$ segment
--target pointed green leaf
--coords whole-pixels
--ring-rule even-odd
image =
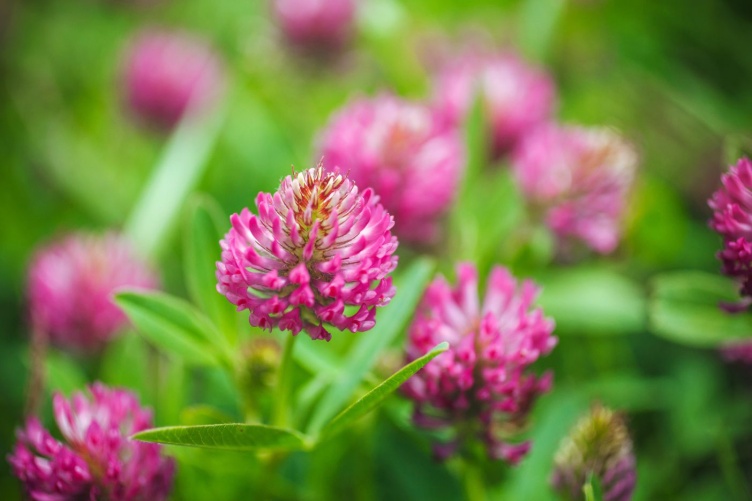
[[[397,281],[397,293],[391,303],[379,312],[376,326],[370,331],[361,334],[351,350],[345,358],[344,365],[338,373],[337,378],[322,398],[321,402],[315,409],[309,425],[309,430],[317,431],[343,407],[377,359],[378,355],[403,331],[411,318],[427,284],[434,272],[435,262],[427,258],[422,258],[415,261],[411,266]],[[295,357],[305,356],[304,350],[298,349]]]
[[[374,388],[339,414],[322,429],[322,435],[330,435],[338,431],[369,412],[377,406],[387,397],[419,370],[434,358],[447,350],[449,346],[447,342],[442,342],[425,355],[411,362]]]
[[[191,117],[182,120],[174,131],[141,195],[125,225],[125,231],[138,246],[143,255],[151,256],[159,252],[163,247],[167,237],[185,199],[201,177],[224,121],[224,106],[218,106],[216,112],[198,119]]]
[[[221,364],[232,367],[232,356],[225,339],[205,316],[196,311],[195,307],[183,300],[161,292],[147,291],[123,291],[115,295],[115,301],[124,311],[139,331],[150,341],[165,351],[179,356],[192,363],[212,365]]]
[[[720,308],[721,303],[734,303],[739,301],[737,286],[733,280],[717,275],[700,272],[691,271],[671,273],[659,276],[653,282],[653,295],[649,309],[650,328],[656,334],[678,343],[695,346],[715,347],[727,341],[752,337],[752,315],[746,312],[730,314]]]
[[[184,236],[185,259],[184,264],[184,274],[188,291],[191,299],[220,329],[230,343],[234,345],[237,339],[237,331],[235,327],[234,309],[222,295],[217,292],[216,263],[220,258],[221,250],[219,243],[223,236],[223,228],[230,227],[219,206],[211,197],[196,194],[190,201]]]
[[[308,448],[308,442],[305,436],[295,430],[256,424],[230,423],[232,424],[218,424],[191,426],[175,426],[149,429],[135,434],[132,438],[140,441],[212,449],[219,449],[241,451],[276,450],[283,449],[291,450]]]

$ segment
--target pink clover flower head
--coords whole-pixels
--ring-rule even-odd
[[[126,54],[122,79],[126,102],[132,113],[144,123],[165,130],[172,129],[186,114],[205,111],[217,101],[224,87],[224,70],[219,57],[205,41],[191,34],[152,29],[147,29],[137,34],[131,42]]]
[[[36,501],[63,500],[84,500],[107,499],[113,501],[159,501],[167,498],[171,490],[175,467],[174,460],[161,455],[161,445],[138,442],[128,438],[133,434],[152,427],[152,412],[141,407],[136,397],[128,391],[108,388],[98,382],[88,388],[88,394],[74,393],[69,400],[57,393],[53,400],[54,416],[64,441],[58,441],[34,418],[29,419],[25,427],[17,431],[18,440],[14,452],[7,457],[15,474],[22,482],[29,498]]]
[[[291,45],[307,50],[327,52],[341,49],[353,36],[356,11],[356,0],[273,0],[272,5],[273,14],[285,38]]]
[[[596,405],[587,416],[582,418],[562,441],[554,459],[554,469],[551,481],[552,486],[557,492],[568,495],[568,499],[585,501],[582,488],[591,476],[596,477],[600,484],[604,501],[629,501],[632,497],[636,482],[636,464],[629,432],[621,415],[607,408]]]
[[[434,101],[440,115],[447,123],[456,126],[464,120],[476,99],[479,99],[489,121],[492,155],[495,159],[512,150],[521,139],[534,128],[549,121],[554,109],[556,98],[555,83],[543,69],[529,65],[513,52],[489,55],[479,54],[467,54],[448,63],[438,75],[435,82]]]
[[[455,196],[457,186],[465,164],[463,145],[456,129],[438,126],[433,113],[428,107],[392,96],[383,95],[372,99],[360,99],[351,103],[335,115],[319,138],[319,150],[324,166],[331,170],[335,168],[343,169],[358,186],[373,188],[383,205],[395,218],[395,232],[400,239],[419,244],[433,243],[439,235],[441,218],[448,210]]]
[[[744,156],[735,165],[730,167],[729,171],[721,176],[722,187],[717,190],[708,202],[714,213],[709,223],[710,227],[722,236],[724,241],[724,247],[717,255],[722,262],[724,274],[738,278],[741,283],[741,293],[745,296],[752,296],[752,162]]]
[[[376,307],[388,304],[395,292],[389,273],[396,267],[397,258],[394,254],[399,241],[391,233],[393,218],[380,203],[370,188],[360,192],[354,182],[339,173],[326,171],[320,166],[284,178],[276,194],[261,193],[256,197],[257,216],[246,209],[230,218],[232,226],[221,242],[222,256],[217,265],[218,290],[241,310],[249,309],[249,324],[271,330],[273,326],[296,335],[303,329],[314,339],[331,340],[325,325],[355,332],[367,331],[375,325]]]
[[[450,346],[447,352],[441,354],[403,385],[403,392],[416,403],[414,421],[418,426],[426,428],[450,428],[456,426],[457,434],[451,442],[437,445],[434,452],[441,458],[454,454],[465,440],[479,439],[484,442],[489,457],[515,464],[523,458],[530,447],[529,443],[512,444],[506,440],[521,429],[536,398],[550,388],[552,381],[550,373],[538,378],[527,370],[530,365],[553,349],[557,340],[552,334],[554,323],[543,315],[542,309],[532,307],[539,289],[529,280],[519,284],[505,268],[497,266],[491,271],[484,300],[479,299],[477,270],[470,263],[457,266],[458,286],[452,287],[443,277],[439,277],[428,287],[409,332],[407,359],[413,360],[425,354],[438,343],[446,341]]]
[[[619,242],[621,221],[625,210],[626,200],[634,178],[638,159],[635,149],[613,130],[604,127],[590,128],[547,125],[537,129],[526,137],[514,155],[512,164],[513,172],[522,191],[530,203],[544,214],[546,224],[562,240],[569,238],[579,239],[596,252],[606,254],[615,250]]]
[[[31,321],[35,329],[39,329],[55,344],[75,352],[93,353],[99,350],[127,325],[127,317],[112,300],[112,295],[118,288],[134,288],[153,289],[158,286],[158,279],[154,271],[144,262],[138,258],[127,240],[114,232],[101,235],[75,233],[37,250],[30,264],[27,281],[29,306]]]

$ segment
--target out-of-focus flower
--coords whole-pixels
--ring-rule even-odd
[[[729,362],[738,362],[749,365],[752,365],[752,342],[743,340],[731,342],[721,347],[720,351],[723,359]]]
[[[537,396],[550,388],[552,379],[550,373],[538,378],[527,371],[529,365],[552,350],[557,340],[552,335],[553,321],[544,317],[541,309],[531,309],[538,290],[531,281],[524,281],[520,286],[507,270],[497,266],[492,270],[483,302],[479,300],[477,271],[471,264],[460,264],[457,269],[458,285],[453,288],[440,276],[428,288],[409,332],[407,351],[408,361],[420,357],[440,342],[447,341],[451,347],[404,384],[404,393],[416,402],[414,421],[418,426],[428,428],[455,427],[457,435],[451,442],[438,445],[434,450],[438,456],[445,457],[455,452],[465,440],[483,439],[490,457],[516,463],[524,457],[530,447],[530,443],[510,444],[506,440],[525,425],[527,416]]]
[[[31,262],[28,275],[28,295],[31,321],[34,328],[40,330],[54,343],[69,350],[89,353],[99,350],[127,324],[127,319],[122,311],[112,301],[112,295],[116,289],[125,287],[152,289],[157,287],[158,281],[155,272],[139,259],[127,241],[122,237],[113,233],[98,235],[78,233],[70,235],[37,251]]]
[[[555,102],[555,86],[550,76],[541,69],[528,65],[513,53],[486,55],[480,54],[465,54],[450,62],[438,74],[435,85],[435,103],[441,117],[451,125],[458,125],[466,116],[477,97],[480,101],[490,125],[492,154],[495,158],[512,150],[519,141],[531,130],[551,119]]]
[[[339,50],[349,41],[353,34],[356,10],[356,0],[272,0],[272,6],[273,14],[284,36],[291,45],[307,51],[318,52],[329,52]]]
[[[240,378],[242,386],[252,391],[266,390],[272,388],[274,384],[281,358],[281,348],[276,339],[263,337],[254,337],[243,347],[242,365]]]
[[[127,103],[132,113],[146,124],[163,129],[172,129],[185,114],[204,111],[216,102],[224,87],[224,71],[219,57],[206,42],[195,36],[184,33],[147,29],[137,34],[131,42],[125,58],[123,74],[123,86]]]
[[[555,490],[573,500],[584,500],[583,487],[591,476],[596,478],[600,484],[604,501],[630,501],[636,482],[636,469],[631,440],[622,416],[607,408],[595,405],[588,415],[581,419],[562,442],[554,460],[554,470],[551,481]]]
[[[724,273],[740,280],[741,284],[741,293],[746,296],[752,296],[752,163],[747,157],[742,158],[721,177],[722,187],[716,191],[708,202],[714,213],[709,226],[722,236],[724,241],[724,247],[717,255],[722,262]]]
[[[512,164],[514,174],[525,196],[535,208],[544,214],[545,222],[556,235],[562,239],[569,237],[580,239],[597,252],[606,254],[613,251],[617,247],[620,235],[620,228],[627,197],[635,175],[638,157],[633,147],[614,131],[608,128],[589,128],[548,125],[539,128],[524,138],[514,156]]]
[[[376,307],[386,305],[395,293],[389,273],[396,267],[398,257],[393,254],[399,244],[391,232],[393,219],[380,203],[370,188],[360,192],[355,184],[345,176],[326,171],[320,166],[284,178],[276,194],[259,193],[256,199],[258,216],[246,209],[230,218],[232,227],[221,242],[222,260],[217,263],[218,290],[241,310],[249,309],[249,324],[267,329],[275,327],[291,331],[294,336],[304,329],[314,339],[331,339],[324,324],[357,332],[367,331],[375,325]],[[345,311],[347,306],[358,307],[355,312]]]
[[[88,388],[90,395],[75,393],[69,401],[57,393],[53,401],[55,419],[64,441],[55,440],[36,418],[30,418],[25,427],[17,432],[18,440],[14,451],[8,458],[15,474],[23,483],[28,496],[34,501],[65,500],[156,501],[166,499],[170,492],[175,468],[173,460],[162,456],[160,445],[143,443],[131,440],[130,435],[152,427],[152,412],[141,407],[136,397],[128,391],[107,388],[98,382]]]
[[[453,199],[465,163],[462,141],[454,128],[439,127],[431,110],[420,104],[407,102],[396,97],[384,95],[376,98],[356,100],[335,115],[319,139],[319,149],[323,164],[330,170],[338,168],[345,172],[360,188],[371,187],[379,196],[381,203],[395,218],[395,232],[400,239],[418,243],[429,243],[437,239],[441,215],[446,213]]]

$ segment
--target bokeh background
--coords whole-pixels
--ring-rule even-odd
[[[191,132],[205,141],[182,141],[197,148],[184,154],[205,164],[195,189],[216,198],[226,216],[252,204],[257,192],[273,190],[292,165],[302,169],[315,162],[313,140],[332,112],[353,97],[388,90],[413,99],[428,97],[432,60],[444,50],[478,39],[516,48],[527,58],[548,68],[559,87],[559,117],[566,123],[615,126],[638,147],[641,160],[623,243],[616,254],[590,263],[604,273],[603,292],[590,283],[578,297],[578,274],[551,280],[552,302],[571,293],[582,301],[574,309],[559,306],[560,345],[549,358],[556,375],[556,389],[538,403],[529,435],[534,441],[533,453],[518,467],[494,466],[488,474],[497,480],[493,499],[547,499],[552,452],[577,415],[594,399],[624,410],[634,437],[639,472],[636,499],[750,499],[752,472],[752,373],[748,367],[724,363],[715,350],[684,347],[648,333],[645,307],[649,277],[666,270],[694,269],[717,273],[720,239],[709,230],[707,201],[725,167],[752,146],[752,53],[749,49],[752,3],[745,0],[631,0],[490,0],[467,2],[440,0],[362,0],[354,42],[335,59],[318,59],[293,52],[283,41],[265,2],[226,0],[34,0],[4,0],[0,7],[0,443],[2,457],[12,449],[14,429],[21,421],[29,362],[29,332],[25,309],[25,273],[34,247],[72,229],[122,228],[171,141],[170,135],[135,121],[123,98],[123,58],[131,38],[145,27],[177,28],[205,38],[224,61],[226,91],[208,125]],[[454,471],[432,460],[426,441],[395,417],[405,413],[397,398],[380,417],[312,453],[295,455],[283,471],[291,499],[460,499],[462,494]],[[266,479],[252,455],[183,452],[174,499],[248,499]],[[68,392],[93,374],[114,383],[147,387],[124,340],[96,363],[59,356],[49,362],[54,387]],[[193,402],[225,402],[229,386],[216,374],[187,369],[180,376],[192,382],[177,400],[144,391],[141,398],[156,407],[157,424],[170,424],[183,405]],[[181,220],[176,218],[155,257],[167,291],[183,296]],[[0,465],[0,499],[20,498],[20,487],[6,463]],[[541,274],[520,264],[517,271]],[[624,294],[608,295],[612,286]]]

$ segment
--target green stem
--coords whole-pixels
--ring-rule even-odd
[[[467,501],[486,501],[487,498],[485,490],[485,486],[482,474],[477,464],[470,461],[465,461],[463,475],[463,482]]]
[[[292,355],[295,342],[297,336],[288,335],[286,341],[278,374],[277,388],[275,393],[273,414],[272,417],[272,424],[276,426],[283,427],[287,426],[288,420],[288,402],[291,390],[292,366]]]
[[[740,468],[738,458],[732,442],[724,432],[719,432],[717,440],[717,454],[720,467],[725,480],[733,494],[734,498],[740,500],[745,499],[749,499],[750,492],[744,479],[744,474]]]

